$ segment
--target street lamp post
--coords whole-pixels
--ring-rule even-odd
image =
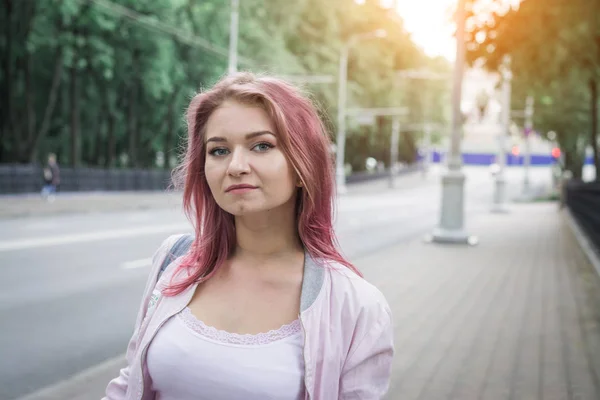
[[[394,188],[395,184],[395,179],[396,165],[398,161],[398,150],[400,134],[400,120],[399,116],[394,116],[392,120],[392,127],[390,145],[390,158],[389,185],[390,188]]]
[[[346,122],[347,85],[348,54],[351,46],[359,40],[372,37],[377,37],[382,38],[386,36],[385,30],[378,30],[365,34],[357,35],[350,37],[342,47],[340,55],[338,78],[338,99],[337,120],[338,128],[336,142],[336,185],[338,194],[342,194],[347,193],[344,161],[345,161]]]
[[[344,163],[345,157],[346,125],[346,114],[347,78],[347,69],[349,48],[351,40],[344,44],[341,50],[340,57],[338,79],[338,98],[337,121],[338,129],[336,143],[336,181],[337,191],[340,195],[348,192],[345,183],[345,167]]]
[[[442,196],[440,222],[438,227],[434,229],[431,239],[438,243],[454,243],[475,244],[477,239],[468,235],[464,228],[464,188],[465,176],[462,170],[461,141],[462,120],[461,109],[462,86],[465,62],[465,53],[466,49],[465,36],[466,8],[466,0],[459,0],[457,12],[456,49],[456,59],[453,78],[452,97],[452,115],[451,138],[448,159],[448,170],[442,178]]]
[[[431,131],[430,116],[429,107],[431,103],[429,100],[430,98],[429,93],[426,91],[421,98],[422,102],[421,103],[423,111],[422,115],[423,115],[423,144],[424,151],[422,165],[422,173],[424,178],[427,174],[430,167],[430,158],[432,151],[432,144]]]
[[[533,132],[533,122],[534,104],[534,100],[532,96],[528,96],[526,100],[524,129],[526,131],[524,132],[525,136],[524,141],[525,147],[523,164],[524,168],[523,189],[523,194],[527,196],[530,190],[530,176],[531,154],[531,148],[530,137]]]
[[[237,71],[237,50],[238,38],[239,16],[239,0],[231,0],[230,21],[229,49],[228,66],[228,71],[230,74]]]
[[[505,194],[506,186],[505,174],[506,160],[506,139],[510,132],[511,110],[511,86],[512,74],[510,70],[510,66],[511,60],[509,55],[505,55],[503,60],[502,73],[503,82],[502,87],[503,106],[502,109],[501,131],[498,138],[499,148],[498,170],[495,179],[495,185],[494,200],[492,208],[492,212],[499,213],[503,213],[507,212],[505,202],[506,192]]]
[[[433,162],[433,154],[432,127],[430,123],[426,121],[424,128],[424,142],[426,147],[424,153],[423,158],[424,156],[423,163],[423,174],[427,174]]]

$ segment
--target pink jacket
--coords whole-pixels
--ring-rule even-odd
[[[390,309],[383,295],[372,285],[343,266],[319,263],[307,255],[305,259],[304,273],[301,295],[301,310],[299,316],[303,327],[305,339],[304,351],[306,399],[317,400],[348,399],[381,399],[388,389],[393,355],[393,329]],[[191,286],[179,295],[171,297],[162,296],[160,291],[171,278],[179,260],[173,261],[165,271],[157,284],[156,280],[161,265],[167,254],[179,236],[175,235],[165,240],[154,256],[152,271],[148,280],[132,338],[129,343],[126,356],[129,365],[120,371],[120,375],[108,384],[104,400],[147,400],[155,398],[145,362],[147,348],[160,327],[171,317],[186,307],[195,291],[196,285]]]

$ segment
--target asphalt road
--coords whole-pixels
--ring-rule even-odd
[[[172,210],[147,210],[47,217],[0,221],[0,265],[2,272],[0,286],[0,399],[13,399],[67,378],[76,373],[123,353],[130,336],[149,268],[149,260],[157,247],[170,234],[192,230],[182,213]],[[401,182],[398,189],[387,190],[384,183],[367,185],[339,198],[336,226],[342,250],[352,260],[403,240],[428,233],[438,222],[441,191],[438,173],[434,172],[422,182],[413,177]],[[467,169],[466,204],[467,221],[480,213],[489,212],[492,197],[493,185],[487,169]],[[508,172],[509,198],[519,194],[522,172],[516,169]],[[536,183],[550,182],[550,172],[546,169],[534,169],[532,176]]]

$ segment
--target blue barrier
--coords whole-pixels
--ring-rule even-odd
[[[496,154],[490,153],[462,153],[462,160],[464,165],[473,165],[488,166],[495,162],[496,158]],[[556,160],[550,155],[533,154],[531,157],[531,166],[547,166],[555,164]],[[516,156],[510,153],[507,153],[506,165],[511,166],[522,166],[524,163],[524,156],[520,155]],[[433,154],[433,163],[439,163],[442,161],[442,153],[436,151]],[[585,161],[585,165],[592,165],[593,161],[592,157],[587,157]],[[423,160],[423,155],[419,154],[418,161]]]

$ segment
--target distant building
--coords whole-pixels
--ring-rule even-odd
[[[502,111],[500,76],[496,73],[491,73],[477,66],[466,71],[463,82],[463,86],[461,108],[465,121],[463,128],[463,139],[461,145],[462,152],[465,156],[465,163],[482,164],[489,164],[500,151],[498,138],[502,131],[501,119]],[[506,154],[513,152],[521,154],[524,142],[523,131],[524,122],[522,118],[514,118],[510,136],[506,141]],[[535,134],[530,139],[531,151],[537,161],[549,159],[553,145]],[[447,141],[438,148],[443,152],[447,151]],[[513,157],[509,164],[519,162],[518,157]]]

